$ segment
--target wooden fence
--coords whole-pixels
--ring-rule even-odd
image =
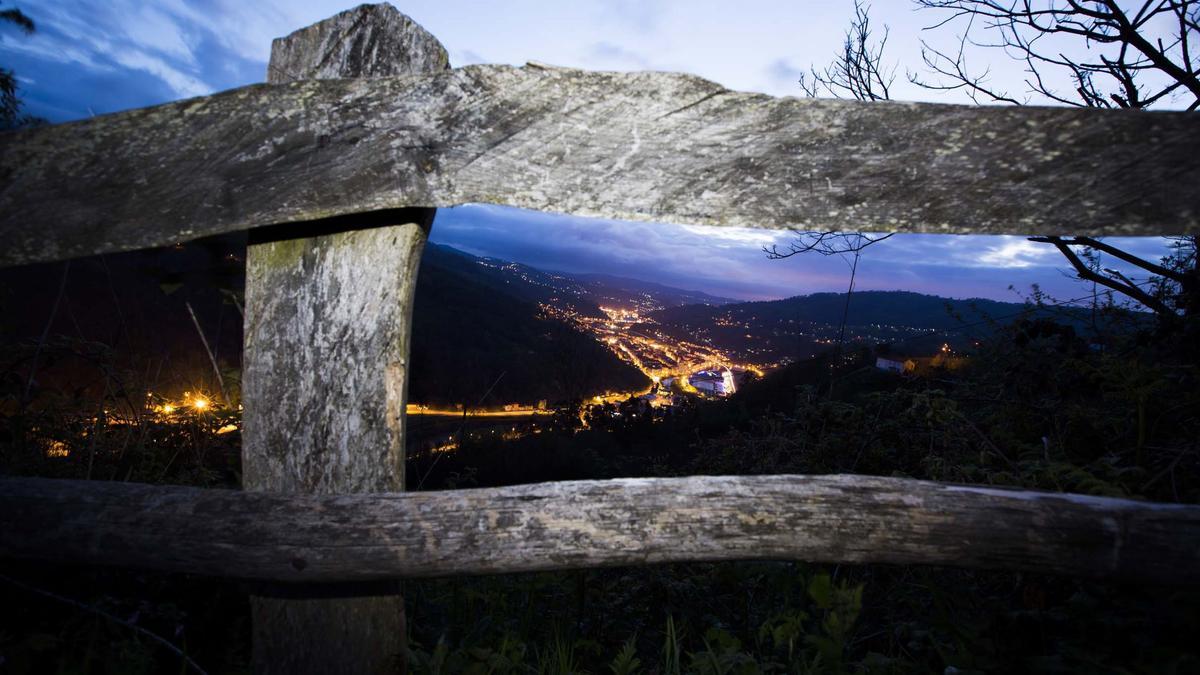
[[[467,574],[507,573],[666,562],[799,559],[822,562],[927,564],[1054,573],[1137,582],[1195,584],[1199,580],[1200,508],[1066,494],[951,485],[906,479],[845,475],[821,476],[784,475],[556,482],[512,487],[413,493],[303,495],[44,479],[0,479],[0,510],[5,514],[0,549],[9,555],[83,563],[98,563],[287,583],[357,581]]]
[[[732,92],[692,75],[595,73],[541,65],[449,68],[445,50],[432,36],[388,5],[359,7],[274,42],[268,84],[61,125],[0,135],[0,265],[14,265],[168,244],[234,230],[250,230],[246,299],[243,459],[246,492],[36,479],[0,479],[0,556],[108,564],[293,583],[337,582],[674,561],[777,558],[837,562],[923,563],[1194,584],[1200,582],[1200,508],[855,476],[710,477],[565,483],[403,495],[404,427],[412,298],[419,256],[436,207],[480,201],[593,216],[706,224],[891,231],[1076,234],[1176,234],[1200,231],[1200,125],[1195,114],[802,100]],[[393,667],[403,648],[403,604],[386,588],[352,597],[263,597],[254,599],[255,665],[260,672],[381,672]]]

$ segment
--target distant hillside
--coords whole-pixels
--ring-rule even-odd
[[[666,307],[697,304],[706,305],[723,305],[740,302],[733,299],[710,295],[700,291],[684,290],[657,283],[628,278],[602,274],[585,274],[573,276],[587,285],[595,295],[609,295],[617,302],[621,302],[621,297],[635,296]]]
[[[854,326],[887,325],[936,329],[954,329],[961,325],[955,315],[968,322],[1019,314],[1026,305],[982,299],[957,300],[905,291],[858,291],[851,296],[847,323]],[[752,318],[758,321],[777,322],[781,320],[798,320],[818,324],[840,324],[847,296],[840,293],[817,293],[771,301],[746,302],[715,307],[695,307],[691,306],[668,308],[655,313],[654,318],[666,322],[709,320],[722,316],[735,320]]]
[[[767,363],[808,358],[835,345],[847,295],[836,293],[818,293],[778,300],[730,304],[717,307],[698,305],[669,308],[653,313],[650,317],[660,324],[663,332],[676,338],[697,340],[725,349],[739,358],[758,363]],[[928,354],[944,342],[963,347],[973,337],[990,333],[993,321],[1005,325],[1027,309],[1027,305],[982,299],[957,300],[903,291],[861,291],[853,294],[850,301],[846,335],[847,344],[894,344],[898,353]],[[1076,322],[1081,324],[1084,312],[1078,311]]]
[[[536,304],[550,304],[572,308],[574,312],[587,316],[598,316],[602,315],[596,302],[583,286],[568,276],[545,272],[522,264],[491,258],[478,257],[444,245],[430,243],[426,247],[422,259],[422,273],[426,268],[452,270],[459,275],[482,285],[502,290],[513,297]]]
[[[504,288],[513,296],[539,304],[549,304],[567,311],[585,316],[602,316],[599,306],[610,306],[647,312],[687,304],[721,305],[736,302],[732,299],[717,297],[701,292],[676,288],[653,282],[602,274],[572,274],[544,271],[519,263],[494,258],[474,256],[448,246],[430,243],[426,248],[423,259],[457,271],[484,284]]]
[[[607,348],[562,321],[541,317],[537,303],[552,292],[477,263],[478,259],[442,246],[430,246],[419,271],[414,317],[410,400],[420,403],[477,405],[490,387],[484,406],[512,403],[554,402],[591,396],[606,391],[637,390],[649,383],[641,372],[617,359]]]

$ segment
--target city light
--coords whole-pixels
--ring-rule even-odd
[[[672,335],[647,314],[662,307],[644,306],[643,311],[601,306],[603,317],[583,315],[566,308],[543,304],[541,308],[544,314],[570,322],[596,338],[622,360],[638,369],[653,382],[648,392],[626,392],[596,398],[600,400],[624,400],[632,396],[640,396],[656,389],[663,381],[673,379],[681,390],[691,393],[698,392],[689,381],[690,376],[703,371],[744,371],[761,377],[768,366],[741,362],[735,357],[712,345],[710,339],[701,336],[702,330],[698,330],[691,341]],[[722,393],[726,395],[734,390],[733,381],[723,387]]]

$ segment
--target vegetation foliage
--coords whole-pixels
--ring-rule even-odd
[[[932,366],[908,377],[875,369],[869,351],[853,353],[836,366],[833,396],[826,386],[832,358],[813,360],[770,374],[726,402],[703,401],[655,418],[634,403],[593,407],[585,414],[589,428],[506,441],[467,440],[458,452],[443,458],[430,484],[461,487],[521,481],[527,467],[558,467],[559,479],[654,475],[852,472],[1193,503],[1200,501],[1200,381],[1186,336],[1105,305],[1097,307],[1098,336],[1054,320],[1043,310],[1001,326],[954,370]],[[1197,593],[1179,589],[1129,588],[1071,579],[917,568],[829,567],[783,563],[678,566],[409,584],[417,672],[562,672],[545,665],[535,644],[569,650],[569,661],[588,672],[626,672],[635,657],[643,672],[926,672],[951,668],[966,672],[1183,672],[1200,666],[1187,635],[1196,628]],[[530,481],[549,477],[535,470]]]
[[[11,70],[0,66],[0,131],[25,126],[36,126],[46,122],[42,119],[23,113],[23,103],[18,94],[19,87],[17,75]],[[0,28],[12,26],[26,35],[32,35],[36,30],[36,23],[18,8],[0,9]]]

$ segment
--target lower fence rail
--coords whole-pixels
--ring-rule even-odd
[[[1169,584],[1200,585],[1200,507],[857,475],[714,476],[562,482],[439,492],[317,496],[217,490],[109,482],[16,478],[0,478],[0,557],[129,567],[288,583],[365,581],[411,577],[504,573],[673,562],[735,560],[801,560],[814,562],[921,564],[1059,574]]]

